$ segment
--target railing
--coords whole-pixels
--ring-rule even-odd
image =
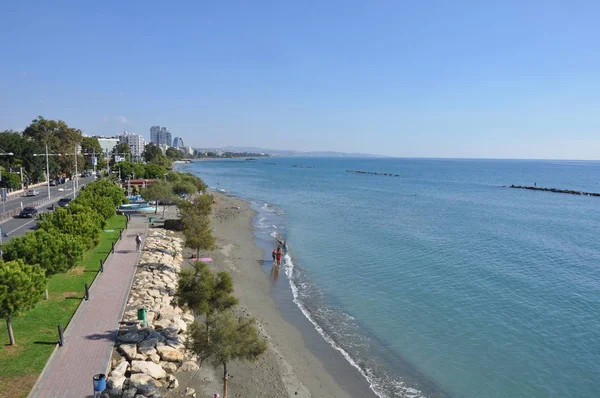
[[[2,221],[16,216],[21,213],[21,208],[17,208],[10,210],[0,213],[0,221]],[[25,207],[33,207],[37,208],[52,201],[52,199],[45,198],[26,205],[28,206]]]

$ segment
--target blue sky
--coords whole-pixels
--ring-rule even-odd
[[[192,146],[211,147],[230,145],[306,150],[328,150],[371,153],[395,156],[600,159],[600,3],[596,1],[361,1],[253,1],[189,2],[117,1],[88,2],[38,1],[3,3],[0,45],[4,61],[0,63],[0,129],[23,129],[36,115],[63,120],[89,134],[111,135],[125,130],[149,136],[150,125],[163,125]]]

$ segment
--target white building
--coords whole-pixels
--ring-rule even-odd
[[[134,159],[141,158],[145,145],[145,141],[142,135],[132,133],[124,132],[124,134],[119,137],[119,142],[126,143],[129,145],[132,156]]]
[[[103,153],[111,153],[114,147],[119,143],[119,139],[117,138],[107,138],[101,137],[103,138],[97,138],[99,144],[102,149]]]

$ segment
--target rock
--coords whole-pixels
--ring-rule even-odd
[[[122,377],[124,376],[129,367],[129,363],[126,361],[122,361],[110,372],[109,377],[113,378],[117,378]]]
[[[166,362],[162,361],[164,362],[160,362],[161,367],[168,373],[175,373],[177,370],[177,365],[171,362]]]
[[[182,318],[185,322],[189,323],[193,323],[195,319],[193,315],[188,313],[184,313],[182,316]]]
[[[152,362],[146,361],[133,361],[131,367],[131,373],[143,373],[149,375],[155,379],[159,379],[167,377],[167,373],[163,370],[161,366]]]
[[[131,388],[125,391],[124,392],[122,398],[134,398],[136,395],[137,389],[135,388]]]
[[[195,389],[188,387],[186,387],[185,392],[184,391],[185,396],[193,396],[195,393]]]
[[[151,395],[156,392],[161,385],[161,383],[159,383],[150,376],[146,374],[142,373],[132,374],[130,381],[130,386],[137,389],[137,393],[147,396]]]
[[[159,291],[154,289],[150,289],[146,291],[147,295],[151,296],[152,297],[160,297],[160,295],[161,295]]]
[[[143,346],[139,346],[141,347],[138,347],[139,352],[144,355],[149,356],[149,357],[156,353],[156,349],[152,347]]]
[[[160,362],[160,357],[156,352],[148,357],[153,362],[157,364]]]
[[[190,372],[199,370],[199,367],[195,362],[191,361],[186,361],[182,363],[178,370],[180,372]]]
[[[159,341],[158,337],[152,337],[147,339],[139,343],[138,346],[141,352],[142,347],[143,348],[154,348],[158,342]],[[150,334],[150,336],[152,336],[155,332],[158,336],[158,333],[154,331],[153,330]]]
[[[137,355],[137,348],[136,344],[123,344],[119,346],[119,350],[129,361],[134,360],[136,355]]]
[[[137,343],[143,340],[144,340],[145,336],[144,334],[134,332],[130,332],[123,335],[117,336],[117,340],[127,343]]]
[[[179,383],[176,377],[172,375],[169,375],[169,378],[167,379],[168,383],[169,383],[167,388],[170,389],[175,389],[179,387]]]
[[[107,388],[111,390],[114,389],[118,389],[119,391],[123,389],[123,386],[126,379],[124,376],[120,376],[116,377],[110,377],[107,382]]]
[[[183,353],[172,348],[168,346],[164,346],[162,347],[158,348],[157,347],[158,353],[163,361],[172,362],[182,362],[184,358],[184,357]]]

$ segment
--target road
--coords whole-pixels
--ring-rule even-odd
[[[50,201],[46,201],[48,197],[47,187],[36,188],[41,194],[29,197],[19,197],[13,198],[4,203],[4,208],[0,209],[1,213],[20,210],[21,206],[25,207],[33,205],[37,207],[39,213],[52,210],[53,205],[61,198],[66,197],[73,198],[73,191],[72,180],[67,183],[50,187]],[[12,237],[24,235],[27,232],[34,229],[36,225],[36,219],[10,217],[0,222],[0,226],[2,233],[2,243],[9,241]],[[94,177],[79,178],[79,190],[87,183],[94,181]],[[40,205],[41,201],[45,203]]]

